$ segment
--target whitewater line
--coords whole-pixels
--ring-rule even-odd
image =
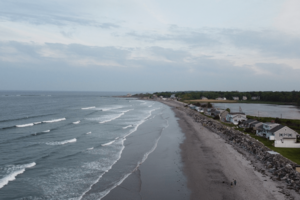
[[[99,175],[101,176],[93,183],[89,187],[78,199],[78,200],[82,200],[83,196],[88,193],[97,182],[99,182],[99,181],[105,173],[109,171],[114,165],[121,157],[123,151],[125,147],[124,143],[125,141],[127,136],[128,136],[137,130],[138,127],[142,124],[151,116],[153,111],[160,109],[161,108],[156,108],[158,109],[154,109],[150,111],[149,110],[149,115],[142,120],[141,123],[137,124],[135,128],[136,129],[134,129],[128,134],[123,137],[122,144],[122,148],[120,152],[117,160],[113,162],[113,164],[108,168],[110,169],[106,170],[103,174]],[[130,174],[124,179],[125,180]],[[100,200],[103,198],[98,199]]]

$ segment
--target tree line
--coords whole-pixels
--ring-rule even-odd
[[[300,106],[300,91],[274,91],[276,92],[270,91],[252,91],[248,92],[228,91],[186,91],[172,92],[166,91],[168,92],[159,92],[153,93],[159,96],[164,96],[162,97],[169,98],[173,93],[177,97],[181,98],[183,100],[188,100],[201,99],[201,97],[205,97],[209,99],[215,99],[219,97],[224,97],[228,100],[232,100],[234,98],[232,97],[237,97],[241,100],[243,96],[246,96],[248,100],[251,100],[251,97],[259,96],[261,101],[279,102],[296,103]]]

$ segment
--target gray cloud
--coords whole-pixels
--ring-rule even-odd
[[[167,34],[158,34],[154,32],[152,33],[138,33],[134,31],[127,33],[127,36],[129,36],[139,40],[150,42],[165,41],[170,41],[181,42],[187,44],[192,47],[206,46],[210,46],[220,44],[220,41],[214,39],[210,34],[199,32],[194,31],[192,32],[184,32],[186,33],[181,32],[177,32],[173,31],[173,33]]]
[[[126,87],[130,87],[130,90],[141,90],[145,89],[158,90],[174,88],[183,89],[199,89],[236,90],[271,90],[277,88],[281,90],[300,89],[293,86],[299,85],[299,71],[288,66],[271,63],[257,63],[255,67],[257,67],[263,70],[273,72],[268,74],[257,74],[253,68],[254,66],[237,66],[233,63],[225,59],[217,59],[212,57],[202,56],[193,57],[188,51],[168,49],[155,46],[144,49],[123,49],[112,46],[108,47],[88,46],[76,44],[64,45],[66,44],[48,43],[43,45],[39,45],[32,43],[6,42],[0,44],[0,68],[3,74],[23,73],[26,78],[19,77],[18,83],[29,84],[28,82],[36,84],[34,80],[40,80],[40,77],[36,78],[40,73],[51,84],[51,79],[56,80],[59,73],[59,77],[66,77],[64,81],[66,85],[64,89],[69,89],[73,87],[67,88],[72,83],[79,87],[78,80],[85,82],[87,88],[91,83],[95,89],[95,85],[111,85],[106,90],[126,90]],[[153,56],[134,57],[134,51],[141,51]],[[2,86],[8,85],[9,79],[2,75],[0,75]],[[87,65],[80,66],[80,62],[84,62],[87,60],[91,60],[96,62],[88,62]],[[109,65],[112,61],[115,65]],[[46,51],[49,54],[42,54]],[[118,81],[113,84],[113,80]],[[52,55],[53,51],[55,56]]]
[[[289,35],[276,31],[267,31],[269,30],[261,31],[252,31],[238,30],[229,29],[225,30],[220,30],[220,34],[232,44],[238,48],[250,49],[254,49],[260,51],[263,55],[270,56],[275,56],[280,58],[284,57],[285,58],[299,58],[300,54],[300,38]]]

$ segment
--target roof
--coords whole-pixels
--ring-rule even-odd
[[[263,124],[259,126],[258,125],[257,129],[263,129]]]
[[[283,125],[279,125],[275,127],[270,130],[270,131],[275,132],[283,128],[284,127],[286,126]]]
[[[263,123],[259,121],[253,123],[250,125],[255,125],[259,123]]]

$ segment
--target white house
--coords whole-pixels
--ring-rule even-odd
[[[235,100],[239,100],[239,97],[232,97],[234,101]]]
[[[215,99],[217,100],[226,100],[226,98],[219,97],[217,98]]]
[[[274,123],[264,123],[258,131],[257,129],[257,135],[265,137],[269,139],[270,140],[274,140],[274,147],[291,148],[300,148],[300,143],[297,143],[297,137],[299,137],[299,134],[295,131],[286,126]]]
[[[243,100],[247,100],[247,97],[245,96],[242,97]]]
[[[173,93],[170,97],[170,99],[176,99],[175,93],[174,95]]]
[[[200,98],[203,100],[207,100],[207,98],[203,96],[203,97]]]
[[[247,120],[246,114],[242,112],[231,112],[233,113],[228,113],[226,117],[226,121],[230,122],[236,125],[238,125],[239,122],[242,122]]]

